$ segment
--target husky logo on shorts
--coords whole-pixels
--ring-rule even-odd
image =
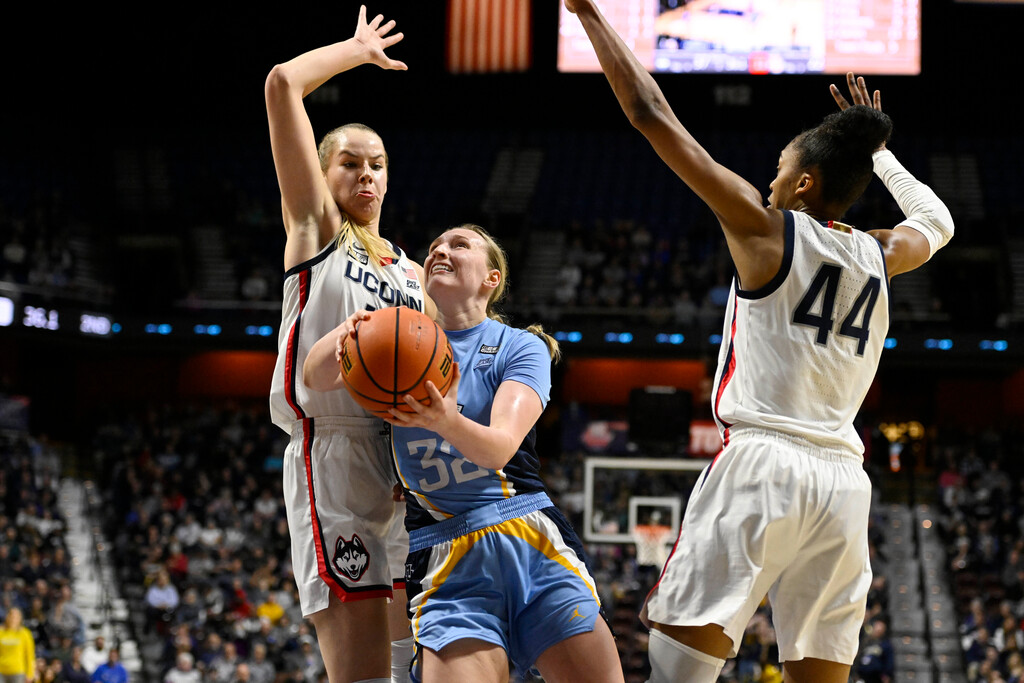
[[[359,581],[367,569],[370,557],[358,535],[353,534],[351,541],[347,541],[341,536],[337,538],[335,553],[332,561],[335,568],[352,581]]]

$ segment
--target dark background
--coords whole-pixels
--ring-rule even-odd
[[[0,133],[4,201],[16,211],[21,204],[58,201],[72,207],[76,219],[92,225],[115,289],[111,312],[129,316],[170,305],[187,284],[178,253],[137,247],[179,237],[196,223],[228,221],[238,191],[277,197],[262,93],[271,66],[307,50],[352,36],[359,2],[225,7],[214,4],[76,6],[68,10],[44,3],[27,8],[24,18],[9,22],[3,46],[5,117]],[[558,2],[534,2],[533,67],[523,74],[453,75],[445,71],[446,3],[439,0],[370,3],[368,13],[384,12],[407,37],[388,54],[409,64],[408,72],[387,72],[365,65],[334,79],[306,102],[317,136],[346,121],[362,121],[377,129],[385,140],[427,140],[442,177],[453,158],[471,158],[458,137],[466,133],[491,134],[506,142],[592,130],[634,147],[651,165],[661,164],[622,114],[602,74],[560,74],[555,70]],[[914,77],[869,76],[869,87],[883,90],[883,106],[897,125],[891,146],[899,155],[902,140],[912,139],[918,148],[970,152],[977,143],[1003,149],[1022,145],[1020,102],[1022,5],[961,4],[950,0],[923,0],[922,74]],[[182,362],[202,349],[194,338],[177,346],[57,340],[43,335],[15,337],[0,330],[1,368],[11,389],[31,395],[38,416],[72,415],[71,427],[88,422],[97,396],[174,396]],[[752,135],[784,141],[834,109],[827,84],[842,84],[842,76],[671,75],[656,76],[678,116],[702,142]],[[938,414],[933,398],[940,375],[959,387],[976,380],[986,399],[974,407],[983,416],[998,405],[1020,363],[962,358],[944,363],[897,356],[883,362],[880,377],[919,396],[885,391],[886,410]],[[989,333],[995,307],[1006,303],[988,259],[946,268],[938,261],[928,266],[951,296],[953,317],[962,332]],[[1016,215],[1002,214],[983,222],[958,221],[955,248],[1002,250],[1007,239],[1023,235]],[[486,219],[464,202],[456,176],[434,198],[437,211],[427,228],[437,231],[457,221]],[[392,165],[389,204],[402,205],[406,146],[388,142]],[[725,85],[750,86],[750,106],[716,106],[713,89]],[[755,161],[750,180],[766,194],[778,152],[773,148]],[[541,189],[552,194],[572,193],[575,179],[566,176]],[[147,175],[147,159],[159,157],[170,177],[157,180]],[[283,229],[255,244],[280,255]],[[159,182],[171,184],[167,192],[154,191]],[[607,164],[618,161],[610,146]]]

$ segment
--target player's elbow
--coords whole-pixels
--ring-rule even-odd
[[[667,103],[661,95],[657,92],[642,90],[636,93],[624,106],[624,110],[630,123],[642,133],[656,126],[663,125],[666,119],[666,115],[669,109]]]
[[[294,88],[293,80],[288,67],[286,64],[278,64],[273,67],[267,77],[265,84],[265,96],[268,103],[279,99],[288,95]]]

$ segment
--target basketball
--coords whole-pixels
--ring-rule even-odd
[[[426,386],[427,381],[432,381],[442,395],[446,395],[453,377],[453,351],[443,330],[425,314],[407,307],[390,307],[371,312],[370,318],[357,322],[355,336],[349,335],[343,345],[340,359],[341,373],[350,394],[358,404],[374,415],[386,417],[390,409],[395,408],[404,412],[415,412],[403,399],[408,394],[428,405],[430,401]]]

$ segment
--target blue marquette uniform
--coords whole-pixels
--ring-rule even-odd
[[[536,448],[536,427],[532,428],[511,460],[499,471],[476,466],[435,433],[425,429],[396,427],[392,432],[395,463],[407,500],[406,525],[410,534],[410,554],[405,573],[410,616],[417,643],[436,651],[461,638],[475,638],[502,646],[521,673],[525,673],[545,649],[575,634],[591,631],[601,608],[579,539],[544,491]],[[489,425],[494,396],[503,381],[516,381],[534,389],[545,407],[549,399],[551,362],[547,345],[532,333],[489,319],[467,330],[446,331],[461,373],[458,395],[460,413],[479,423]]]

